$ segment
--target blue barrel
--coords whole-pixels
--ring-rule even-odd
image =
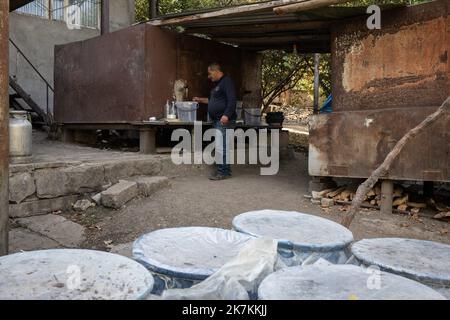
[[[401,238],[376,238],[374,239],[365,239],[355,243],[351,250],[356,263],[366,266],[374,265],[385,271],[401,275],[408,278],[415,280],[432,287],[450,299],[450,245],[436,242],[422,240]]]
[[[270,275],[263,280],[258,290],[258,296],[260,300],[446,300],[442,295],[430,288],[418,282],[396,275],[385,272],[368,269],[353,265],[331,265],[313,265],[284,268]]]
[[[99,251],[75,249],[52,249],[37,251],[23,252],[0,257],[0,300],[125,300],[145,299],[150,293],[153,287],[154,281],[151,273],[138,263],[128,258],[115,254]]]
[[[151,271],[155,279],[154,294],[161,294],[165,289],[180,288],[188,288],[205,279],[215,272],[227,262],[236,256],[244,246],[252,237],[231,230],[203,227],[186,227],[182,228],[176,228],[160,229],[144,235],[137,239],[133,246],[133,258]]]
[[[240,232],[256,237],[265,236],[278,240],[278,252],[282,261],[288,266],[311,264],[321,258],[325,259],[332,263],[345,263],[350,256],[349,247],[353,240],[353,236],[350,230],[330,220],[315,216],[292,211],[264,210],[244,213],[237,216],[233,219],[233,229]]]

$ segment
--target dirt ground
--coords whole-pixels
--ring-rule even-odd
[[[258,167],[234,167],[234,178],[221,181],[211,181],[207,179],[208,171],[195,176],[171,177],[171,186],[160,190],[148,198],[135,199],[119,210],[111,210],[99,207],[91,208],[82,214],[71,212],[64,213],[65,216],[88,227],[88,238],[82,247],[106,250],[108,246],[131,242],[144,233],[161,228],[191,226],[205,226],[231,228],[231,222],[234,216],[247,211],[264,209],[294,210],[324,217],[338,222],[344,214],[341,206],[336,206],[326,211],[303,196],[308,193],[309,177],[307,171],[307,159],[305,154],[296,153],[294,159],[281,163],[280,174],[273,176],[260,176]],[[407,237],[450,243],[450,223],[431,219],[427,217],[416,219],[398,214],[384,215],[377,211],[363,210],[354,221],[351,227],[355,239],[378,237]]]

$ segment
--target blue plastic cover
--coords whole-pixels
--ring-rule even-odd
[[[352,246],[351,251],[357,261],[365,266],[375,265],[386,271],[404,276],[432,286],[437,289],[442,289],[446,291],[445,295],[450,298],[450,245],[436,242],[422,240],[401,238],[377,238],[373,239],[365,239],[357,242]]]
[[[151,292],[154,282],[151,273],[138,263],[128,258],[115,254],[99,251],[75,249],[53,249],[37,251],[23,252],[5,256],[0,258],[0,300],[8,299],[23,300],[104,300],[144,299]]]
[[[183,228],[173,228],[157,230],[142,236],[136,240],[133,246],[133,255],[134,259],[141,263],[151,271],[166,276],[192,280],[203,280],[215,272],[227,262],[237,255],[246,243],[253,238],[246,235],[230,230],[226,230],[217,228],[199,227],[185,227]]]
[[[372,270],[352,265],[318,265],[298,266],[281,269],[265,278],[258,289],[259,300],[446,300],[442,295],[430,288],[418,282],[396,275],[385,272]]]
[[[333,111],[332,106],[332,94],[330,94],[327,98],[323,105],[321,107],[319,111],[319,113],[331,113]]]

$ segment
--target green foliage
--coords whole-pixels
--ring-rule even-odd
[[[283,92],[290,90],[294,93],[306,93],[313,96],[314,62],[313,55],[301,55],[294,53],[282,51],[271,50],[263,52],[263,81],[262,85],[264,102],[264,108],[266,108]],[[331,61],[329,53],[321,55],[320,72],[320,82],[321,92],[324,97],[328,96],[331,92]]]

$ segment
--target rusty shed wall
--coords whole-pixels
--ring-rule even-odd
[[[144,91],[145,70],[144,65],[145,58],[144,25],[128,28],[99,37],[55,47],[55,121],[62,123],[121,123],[143,118],[145,114]]]
[[[313,116],[310,123],[309,174],[315,176],[333,176],[363,178],[368,177],[375,168],[380,165],[393,146],[411,129],[422,121],[438,107],[450,95],[449,66],[450,38],[449,1],[434,2],[382,14],[382,31],[368,31],[365,25],[365,20],[353,20],[336,27],[334,32],[333,49],[333,113]],[[450,181],[450,115],[445,115],[426,131],[412,140],[404,149],[389,171],[388,178],[400,180]]]
[[[241,50],[237,48],[227,45],[196,37],[190,36],[179,35],[177,51],[178,51],[177,60],[177,79],[186,79],[189,87],[189,97],[191,98],[195,96],[208,97],[213,85],[207,77],[207,68],[210,63],[217,62],[221,64],[226,74],[231,76],[235,84],[238,94],[241,87]],[[206,108],[204,107],[198,111],[198,120],[206,120]]]
[[[332,33],[333,110],[353,110],[395,108],[405,108],[425,106],[439,106],[450,93],[450,1],[442,0],[431,3],[387,11],[382,13],[382,25],[381,30],[367,30],[365,19],[359,19],[335,26]]]
[[[122,123],[146,120],[153,116],[160,117],[164,115],[164,104],[173,97],[173,86],[176,79],[187,79],[190,100],[193,96],[208,96],[212,84],[207,78],[207,66],[213,62],[220,62],[226,71],[234,80],[240,97],[242,90],[242,51],[238,48],[204,39],[174,33],[151,25],[141,24],[93,39],[56,47],[55,52],[55,120],[60,123]],[[198,113],[201,120],[206,120],[206,108],[202,108]],[[247,61],[254,54],[250,52],[246,57]]]
[[[177,68],[176,64],[177,56],[177,36],[169,31],[147,25],[145,27],[145,39],[146,57],[144,69],[145,71],[145,117],[138,119],[134,119],[137,121],[146,120],[150,117],[160,117],[164,116],[164,107],[167,100],[172,100],[173,92],[173,88],[176,77]]]

